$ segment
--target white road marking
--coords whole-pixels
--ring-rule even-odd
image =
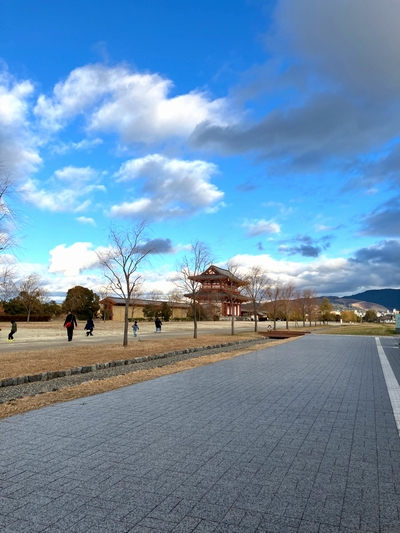
[[[390,364],[387,359],[386,355],[378,337],[375,337],[378,352],[387,387],[393,411],[398,431],[400,437],[400,386],[392,369]]]

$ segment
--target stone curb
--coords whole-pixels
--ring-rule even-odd
[[[6,387],[13,386],[40,381],[46,381],[72,375],[94,372],[94,371],[112,367],[141,363],[153,360],[166,358],[172,356],[227,347],[234,346],[257,344],[264,341],[268,342],[267,339],[259,338],[261,339],[255,339],[240,341],[235,341],[227,343],[190,348],[186,349],[130,359],[118,360],[105,363],[101,363],[78,367],[65,370],[44,372],[36,374],[16,377],[5,378],[0,380],[0,387]]]

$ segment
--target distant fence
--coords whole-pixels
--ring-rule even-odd
[[[18,322],[27,322],[27,315],[0,315],[0,322],[9,322],[13,321]],[[30,322],[46,322],[50,321],[52,317],[47,315],[31,315],[29,319]]]

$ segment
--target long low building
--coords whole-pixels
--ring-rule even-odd
[[[187,318],[190,305],[189,303],[179,302],[171,302],[140,299],[132,299],[129,308],[129,318],[132,320],[139,320],[145,318],[143,311],[144,307],[148,305],[160,306],[164,303],[167,303],[172,312],[171,320],[178,319],[183,319]],[[118,297],[108,297],[100,301],[103,311],[107,320],[120,321],[124,321],[125,311],[125,299]]]

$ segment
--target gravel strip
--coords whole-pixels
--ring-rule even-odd
[[[89,373],[82,373],[55,378],[47,381],[38,381],[0,388],[0,404],[20,398],[36,395],[59,390],[86,382],[97,380],[101,380],[120,375],[124,375],[132,372],[170,365],[183,361],[209,355],[227,352],[248,347],[257,344],[271,342],[264,338],[245,341],[239,341],[222,345],[217,348],[202,347],[194,348],[184,353],[177,353],[176,355],[164,354],[158,354],[155,359],[150,359],[144,362],[134,362],[130,364],[117,366],[94,370]]]

